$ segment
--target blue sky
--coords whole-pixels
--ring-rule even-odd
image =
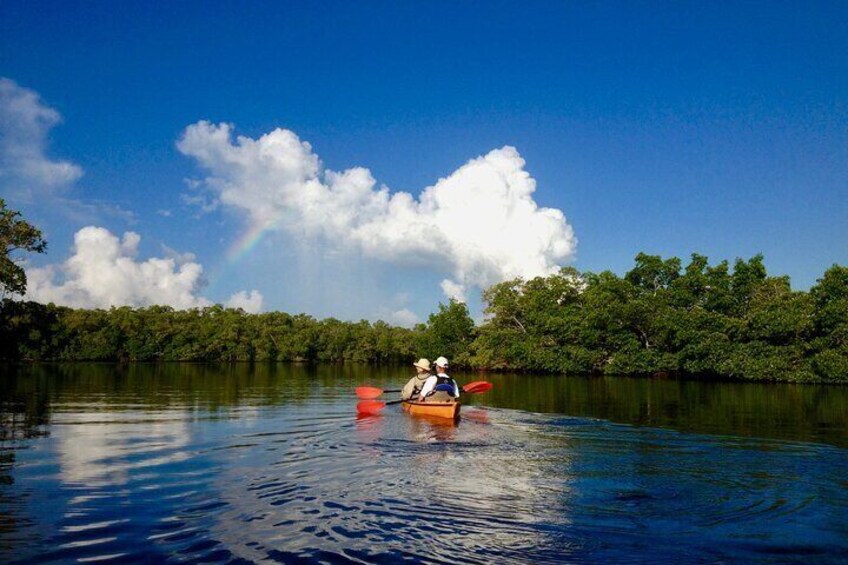
[[[264,308],[347,318],[425,319],[445,297],[443,280],[462,286],[472,308],[479,308],[479,286],[516,273],[532,274],[552,262],[584,270],[626,272],[638,251],[685,258],[697,251],[716,261],[764,253],[771,274],[789,274],[796,288],[809,288],[830,264],[848,262],[848,3],[792,3],[338,2],[289,3],[177,2],[162,6],[140,3],[7,1],[0,4],[0,75],[62,117],[44,129],[43,158],[76,166],[82,174],[24,192],[0,177],[0,194],[46,231],[50,253],[31,260],[31,268],[54,266],[57,272],[35,274],[48,291],[74,274],[67,271],[76,232],[89,225],[109,230],[90,234],[101,246],[131,230],[141,241],[125,243],[137,264],[172,253],[177,264],[201,264],[203,275],[191,280],[193,296],[224,303],[236,292],[257,290]],[[367,168],[374,180],[373,191],[408,192],[415,198],[442,179],[482,184],[463,201],[475,227],[475,197],[487,202],[487,170],[467,171],[465,163],[506,146],[515,147],[536,189],[520,201],[560,211],[561,252],[506,250],[501,270],[494,244],[471,257],[462,254],[468,233],[444,228],[459,216],[433,214],[433,231],[409,231],[431,242],[410,242],[391,217],[369,225],[381,238],[372,248],[360,232],[369,210],[331,231],[317,219],[301,219],[302,208],[279,204],[263,239],[232,261],[227,252],[264,218],[259,191],[275,191],[276,176],[210,162],[211,130],[187,152],[176,145],[200,120],[233,125],[228,150],[238,146],[237,135],[256,140],[280,127],[308,143],[321,164],[315,178],[327,185],[323,172]],[[482,228],[539,243],[538,217],[529,212]],[[334,216],[357,207],[330,189],[325,203]],[[110,294],[102,289],[99,300],[151,301],[156,294]],[[84,304],[66,288],[54,299]],[[194,201],[200,197],[219,205],[205,212]],[[234,187],[228,204],[223,185]]]

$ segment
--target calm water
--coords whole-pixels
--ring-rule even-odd
[[[495,384],[494,391],[471,398],[458,425],[413,418],[392,405],[381,416],[356,419],[354,386],[367,383],[399,389],[408,376],[408,370],[329,367],[168,365],[164,366],[62,365],[0,369],[0,562],[328,562],[534,563],[709,562],[834,563],[848,560],[848,388],[623,379],[457,375],[460,383],[486,378]]]

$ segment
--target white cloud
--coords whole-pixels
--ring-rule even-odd
[[[68,194],[83,174],[83,168],[69,161],[52,159],[47,154],[50,131],[63,120],[58,111],[44,104],[37,92],[20,86],[13,80],[0,77],[0,193],[10,201],[36,204],[45,209],[57,211],[74,221],[82,223],[94,221],[104,215],[121,219],[130,223],[135,222],[135,214],[115,204],[96,201],[86,201],[70,198]]]
[[[46,154],[49,131],[61,121],[61,115],[54,109],[44,105],[35,91],[22,87],[8,78],[0,78],[0,182],[5,191],[27,198],[46,193],[56,193],[66,189],[82,176],[83,171],[79,166],[68,161],[50,159]]]
[[[208,194],[202,192],[203,188],[203,183],[194,179],[183,179],[190,192],[181,194],[180,197],[184,204],[191,206],[198,210],[197,217],[213,212],[219,207],[220,202],[215,198],[210,198]]]
[[[213,303],[198,293],[202,283],[202,267],[191,254],[180,254],[168,248],[166,258],[150,258],[144,261],[135,260],[141,237],[135,232],[128,232],[120,239],[105,228],[90,226],[81,229],[74,235],[73,255],[62,264],[38,268],[27,269],[28,287],[25,299],[45,303],[52,302],[62,305],[85,308],[104,308],[127,305],[131,306],[168,305],[178,309],[207,306]],[[261,294],[255,291],[248,295],[243,292],[232,296],[230,301],[244,299],[250,305],[261,305]]]
[[[196,262],[196,257],[194,253],[188,252],[182,253],[164,244],[161,247],[166,257],[174,260],[177,265],[182,265],[188,263]]]
[[[459,302],[466,302],[466,296],[465,294],[466,290],[465,286],[457,283],[448,279],[444,279],[440,284],[442,290],[446,297],[453,299]]]
[[[401,308],[401,309],[389,312],[385,316],[385,321],[391,324],[406,327],[412,327],[421,322],[421,320],[417,314],[407,308]]]
[[[245,291],[240,291],[232,295],[226,304],[227,307],[234,308],[240,308],[249,313],[258,313],[262,311],[263,301],[263,296],[258,290],[252,290],[249,294]]]
[[[405,192],[390,193],[388,187],[378,185],[368,169],[356,167],[340,172],[324,169],[309,143],[301,141],[293,131],[277,129],[257,139],[241,136],[232,139],[232,125],[202,121],[188,127],[177,145],[181,152],[194,158],[210,175],[201,181],[212,201],[243,212],[254,227],[284,231],[319,242],[331,248],[354,247],[365,256],[393,263],[434,268],[451,276],[441,284],[446,294],[464,298],[465,289],[471,286],[482,288],[512,277],[530,277],[557,272],[559,264],[572,258],[577,245],[573,231],[560,210],[539,207],[532,198],[536,182],[524,169],[525,162],[514,148],[507,146],[472,160],[425,190],[416,198]]]

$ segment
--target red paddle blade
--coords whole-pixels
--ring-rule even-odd
[[[359,398],[366,399],[373,399],[378,397],[383,394],[384,391],[380,388],[367,386],[356,387],[356,394]]]
[[[357,410],[358,414],[367,415],[373,415],[377,414],[386,406],[385,402],[374,400],[363,400],[357,404]]]
[[[482,393],[490,390],[493,388],[493,384],[489,382],[485,381],[477,381],[466,384],[462,389],[465,393],[475,394]]]

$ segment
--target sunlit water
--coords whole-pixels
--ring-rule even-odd
[[[485,378],[495,383],[494,391],[468,398],[458,425],[416,418],[391,405],[378,417],[356,418],[354,387],[363,383],[398,389],[409,375],[405,369],[269,366],[139,365],[67,365],[0,369],[0,562],[189,562],[464,563],[847,562],[848,554],[848,393],[844,388],[620,379],[459,375],[460,383]]]

